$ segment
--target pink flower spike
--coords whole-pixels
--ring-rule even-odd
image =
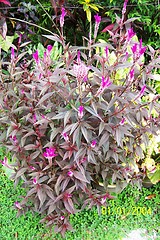
[[[77,63],[80,64],[81,62],[80,56],[81,54],[80,50],[78,50],[77,55]]]
[[[83,79],[83,82],[87,82],[88,78],[86,75]]]
[[[141,48],[139,54],[140,52],[140,55],[144,54],[144,52],[145,52],[147,47],[143,47]]]
[[[14,48],[12,46],[11,51],[11,59],[13,60],[15,56]]]
[[[37,185],[35,184],[37,184],[37,179],[35,177],[33,180],[33,184]]]
[[[140,94],[139,92],[139,96],[143,96],[144,93],[146,88],[146,85],[144,85],[141,89]]]
[[[32,170],[35,170],[35,167],[31,166],[28,167]]]
[[[72,171],[68,171],[67,175],[70,177],[74,176],[73,175],[73,172]]]
[[[119,124],[122,125],[124,125],[125,121],[125,117],[124,119],[123,117]]]
[[[105,50],[106,56],[106,58],[108,58],[109,52],[108,47],[106,46]]]
[[[64,18],[66,15],[66,11],[64,7],[62,7],[61,12],[60,20],[60,24],[61,28],[63,27],[64,23]]]
[[[64,220],[64,218],[66,217],[62,216],[61,215],[60,220]]]
[[[53,45],[48,45],[47,48],[48,52],[50,53],[53,47],[51,46]]]
[[[96,24],[99,24],[101,21],[101,16],[100,16],[97,14],[95,15],[94,16]]]
[[[140,41],[139,47],[142,48],[142,39],[140,39],[140,40],[139,43]]]
[[[83,106],[79,106],[78,111],[78,117],[81,118],[84,116],[84,112],[82,111],[84,111],[84,107]]]
[[[34,114],[33,117],[34,123],[36,123],[37,119],[36,114]]]
[[[122,11],[123,15],[126,11],[126,7],[127,7],[128,0],[125,0],[124,3]]]
[[[84,158],[81,159],[83,160],[80,160],[80,163],[84,163],[87,159],[85,156]]]
[[[129,28],[131,29],[128,29],[127,34],[127,38],[129,42],[131,39],[135,34],[133,30],[133,28]]]
[[[1,159],[0,162],[1,164],[6,167],[10,169],[12,169],[14,168],[9,165],[7,157],[4,157],[4,158],[3,162]]]
[[[130,69],[129,76],[129,80],[130,82],[133,81],[134,77],[134,69],[132,69],[131,71]]]
[[[88,67],[83,63],[80,61],[79,60],[78,64],[74,64],[73,66],[73,70],[75,74],[78,81],[79,82],[81,82],[82,79],[83,81],[87,78],[89,69],[91,68],[89,67]]]
[[[48,148],[47,147],[46,152],[43,153],[43,156],[48,159],[52,158],[58,155],[55,153],[56,149],[54,148]]]
[[[6,158],[5,156],[3,161],[0,161],[3,166],[5,166],[6,165],[8,161],[7,156]]]
[[[131,48],[131,49],[134,55],[136,53],[137,49],[137,43],[135,43]]]
[[[94,148],[95,148],[95,147],[97,143],[96,139],[95,141],[94,139],[91,143],[91,147]]]
[[[101,20],[101,16],[99,16],[98,14],[94,16],[95,20],[95,24],[94,35],[94,39],[96,39],[99,27]]]
[[[63,132],[65,133],[62,133],[62,135],[65,141],[68,142],[69,142],[69,138],[67,133]]]
[[[37,64],[39,63],[39,56],[38,51],[37,49],[35,53],[32,54],[34,55],[32,55]]]
[[[101,86],[102,90],[106,88],[112,84],[112,82],[110,80],[108,76],[107,80],[103,75],[102,77]]]
[[[66,196],[67,198],[71,198],[73,196],[71,194],[67,193]]]
[[[21,207],[19,202],[17,200],[14,204],[16,208],[21,209],[23,208]]]
[[[10,139],[15,143],[17,143],[17,138],[15,134],[14,136],[10,136]]]

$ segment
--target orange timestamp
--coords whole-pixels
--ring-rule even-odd
[[[147,215],[151,215],[152,213],[152,212],[151,208],[137,206],[131,207],[119,207],[113,206],[115,207],[106,206],[108,207],[102,206],[101,209],[101,214],[104,215],[142,215],[146,216]]]

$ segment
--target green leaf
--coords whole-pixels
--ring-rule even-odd
[[[15,172],[14,170],[4,166],[2,166],[2,168],[4,171],[6,176],[9,178],[14,174],[12,173],[16,173]]]
[[[12,45],[14,38],[14,36],[6,36],[6,39],[2,39],[4,38],[0,35],[0,49],[1,47],[4,51],[8,52],[8,51]]]
[[[148,173],[147,175],[151,182],[154,184],[158,183],[160,180],[160,167],[157,166],[157,168],[155,172],[153,173]]]
[[[91,22],[91,13],[90,9],[87,9],[86,12],[88,21]]]
[[[94,9],[94,10],[99,12],[99,11],[98,7],[94,4],[90,4],[90,6],[89,4],[90,8]]]

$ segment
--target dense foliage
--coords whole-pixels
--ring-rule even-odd
[[[13,45],[11,49],[11,59],[9,63],[2,60],[0,99],[0,107],[1,115],[0,119],[1,131],[0,141],[12,154],[12,162],[10,166],[6,157],[0,162],[5,166],[15,171],[12,177],[16,184],[22,179],[27,192],[20,204],[17,200],[15,205],[20,215],[30,209],[47,216],[41,221],[48,221],[47,226],[55,225],[55,232],[60,232],[63,236],[66,230],[72,230],[69,220],[69,215],[73,214],[87,206],[92,207],[97,206],[99,213],[102,205],[106,205],[106,199],[113,199],[108,186],[110,182],[116,183],[116,191],[120,192],[128,183],[142,185],[142,181],[146,176],[146,166],[139,169],[137,163],[143,161],[144,153],[141,144],[144,143],[147,148],[151,136],[156,135],[160,125],[159,116],[159,96],[155,90],[148,85],[151,79],[156,80],[155,69],[159,68],[160,59],[157,52],[151,46],[147,49],[137,37],[130,25],[133,19],[125,20],[126,7],[127,1],[125,1],[122,11],[122,18],[116,17],[117,30],[113,29],[108,31],[110,38],[108,42],[97,38],[101,18],[98,14],[94,16],[94,31],[89,33],[89,39],[85,38],[85,46],[70,46],[65,40],[63,29],[67,12],[62,7],[60,18],[60,31],[57,27],[57,34],[43,36],[60,44],[61,49],[58,56],[54,57],[54,46],[48,45],[41,54],[37,49],[30,61],[24,58],[25,52],[19,51],[27,43],[21,43],[21,35],[20,35],[17,48]],[[149,170],[152,175],[160,170],[154,165]],[[149,64],[145,62],[144,54],[148,54],[150,58]],[[90,30],[92,30],[92,22],[90,22]]]

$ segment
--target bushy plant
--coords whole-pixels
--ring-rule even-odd
[[[99,212],[102,205],[106,205],[106,200],[112,198],[108,186],[110,180],[117,185],[117,190],[122,189],[129,183],[141,185],[142,181],[147,173],[138,171],[136,163],[143,158],[142,141],[147,147],[149,140],[149,135],[156,135],[159,127],[159,95],[146,84],[154,77],[153,70],[159,67],[160,59],[153,48],[149,48],[150,62],[146,65],[144,55],[147,49],[142,43],[142,39],[138,42],[132,29],[128,28],[128,24],[131,20],[124,21],[127,1],[125,1],[122,12],[122,18],[116,18],[121,30],[114,35],[110,30],[110,43],[96,40],[101,17],[95,14],[94,34],[90,33],[85,46],[78,47],[67,44],[63,35],[64,18],[66,14],[64,7],[60,17],[60,35],[45,36],[51,40],[58,41],[62,46],[63,52],[58,59],[51,59],[52,46],[48,45],[42,58],[37,50],[33,55],[33,61],[22,60],[25,53],[18,54],[18,50],[11,48],[11,62],[2,62],[2,67],[9,72],[5,75],[1,73],[0,106],[1,115],[0,122],[2,127],[0,139],[1,145],[6,147],[12,154],[13,163],[9,164],[6,157],[0,162],[5,166],[16,170],[12,177],[16,185],[22,179],[28,195],[22,197],[22,202],[15,201],[15,206],[18,210],[18,214],[24,213],[30,209],[44,215],[42,222],[48,221],[47,226],[55,225],[55,232],[60,232],[63,236],[66,230],[72,230],[69,220],[69,215],[73,214],[87,206],[97,206]],[[147,101],[143,102],[143,96],[152,95]],[[19,48],[24,46],[19,39]]]

